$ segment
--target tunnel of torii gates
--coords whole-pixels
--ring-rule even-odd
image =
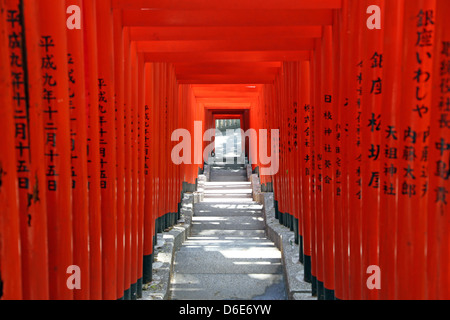
[[[305,273],[305,280],[312,283],[313,293],[322,299],[450,299],[450,1],[446,0],[226,0],[0,0],[0,299],[134,299],[142,294],[142,284],[151,281],[155,234],[177,223],[183,193],[195,191],[197,178],[204,165],[202,157],[193,156],[209,142],[202,141],[202,133],[214,126],[214,119],[241,118],[242,129],[269,130],[268,149],[275,144],[279,170],[260,176],[262,191],[274,193],[277,219],[295,232]],[[176,165],[171,158],[172,149],[180,142],[171,140],[173,130],[184,128],[192,134],[192,162]],[[267,167],[253,144],[245,149],[255,174]],[[81,289],[68,288],[68,277],[77,270],[81,272]],[[279,129],[279,140],[272,139],[272,129]],[[194,130],[199,121],[201,131]]]

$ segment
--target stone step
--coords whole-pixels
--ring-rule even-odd
[[[263,217],[251,216],[194,216],[192,219],[192,230],[205,230],[209,229],[222,230],[264,230],[265,224]]]
[[[255,203],[251,197],[245,198],[236,198],[216,197],[207,197],[203,199],[204,204],[205,203],[214,203],[221,202],[225,204],[243,204],[241,205],[247,204],[251,204]]]
[[[223,237],[218,239],[207,236],[195,236],[191,237],[183,243],[183,247],[179,250],[194,249],[211,248],[245,247],[250,247],[254,248],[259,247],[269,247],[273,246],[273,242],[265,238],[261,237],[235,237],[232,239],[226,239]]]
[[[174,273],[172,284],[172,300],[181,300],[185,299],[190,300],[262,300],[286,299],[284,291],[282,274],[266,274],[262,273],[248,274],[194,274]],[[268,295],[270,288],[272,293]]]
[[[242,194],[232,193],[205,193],[204,196],[206,198],[218,198],[235,199],[248,198],[252,198],[252,195],[243,193]]]
[[[237,274],[254,273],[277,274],[282,272],[281,255],[279,251],[272,247],[251,247],[247,246],[237,247],[215,247],[191,248],[188,243],[182,250],[178,251],[174,267],[174,272],[182,273],[211,274]]]
[[[206,181],[205,184],[205,186],[212,186],[210,187],[217,186],[234,187],[247,188],[251,188],[251,182],[249,181],[232,182],[230,181],[229,183],[223,182]]]
[[[248,180],[246,176],[231,176],[227,175],[219,176],[221,175],[215,176],[216,175],[211,175],[210,178],[211,181],[220,182],[233,182],[246,181]]]
[[[245,216],[252,215],[262,215],[262,207],[260,204],[251,202],[247,204],[243,203],[229,203],[215,202],[208,203],[202,202],[196,204],[194,210],[194,216],[209,215],[214,215],[218,216],[225,215],[241,215]]]
[[[204,239],[227,240],[235,240],[250,239],[255,240],[262,239],[266,239],[265,230],[257,229],[259,230],[240,230],[232,229],[228,230],[208,229],[191,229],[191,235],[188,239]]]
[[[225,217],[230,216],[245,216],[258,217],[262,217],[263,214],[261,210],[241,210],[227,209],[205,210],[200,210],[196,209],[195,214],[195,216],[210,216],[212,215],[217,216],[221,216]]]

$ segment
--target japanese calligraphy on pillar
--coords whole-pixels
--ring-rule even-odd
[[[401,194],[410,198],[416,196],[425,197],[428,192],[428,159],[429,143],[428,138],[430,134],[430,122],[431,84],[432,60],[434,25],[434,10],[419,10],[416,17],[416,37],[413,68],[410,75],[413,85],[414,101],[412,107],[412,121],[402,128],[403,149],[401,154],[404,166],[401,169],[402,178],[401,185]]]
[[[46,171],[47,181],[47,190],[53,192],[58,191],[57,178],[59,175],[56,164],[59,155],[56,150],[57,142],[58,128],[55,121],[55,117],[59,111],[55,108],[57,97],[55,96],[56,88],[58,84],[56,80],[56,75],[57,66],[54,59],[53,48],[56,46],[52,36],[43,35],[41,36],[39,45],[42,49],[41,60],[41,68],[43,76],[43,81],[42,98],[44,111],[44,127],[45,149],[45,155],[47,159],[47,167]]]
[[[317,160],[316,162],[316,157],[315,142],[316,144],[315,135],[315,130],[311,129],[315,127],[315,107],[312,105],[306,105],[305,108],[307,108],[308,112],[305,116],[304,120],[306,129],[305,128],[305,133],[307,132],[310,137],[307,141],[305,139],[304,144],[306,148],[309,148],[310,152],[310,156],[308,157],[305,156],[305,161],[306,163],[310,162],[310,172],[306,172],[311,174],[311,180],[312,186],[311,184],[312,189],[311,190],[313,194],[316,192],[316,166]],[[307,166],[305,164],[305,169]]]
[[[311,176],[312,159],[311,136],[311,121],[312,123],[311,116],[311,105],[308,104],[303,107],[304,112],[303,113],[303,129],[304,127],[303,134],[304,156],[303,161],[304,159],[304,176]]]
[[[74,90],[74,86],[76,82],[74,72],[74,61],[72,56],[69,52],[68,57],[68,65],[69,71],[68,75],[69,83],[69,108],[71,116],[70,120],[72,123],[77,121],[77,114],[75,111],[77,106],[75,106],[76,91]],[[74,126],[71,126],[71,133],[70,131],[71,139],[71,154],[72,160],[78,159],[77,151],[78,151],[77,141],[76,137],[78,133],[74,130]],[[72,170],[72,188],[76,188],[76,177],[78,176],[77,172],[77,168],[72,161],[71,172]],[[83,106],[78,106],[79,108]]]
[[[368,134],[367,140],[370,146],[368,156],[370,172],[368,177],[366,177],[369,188],[376,189],[380,189],[380,175],[378,163],[381,159],[382,151],[382,147],[380,143],[381,123],[381,105],[380,100],[375,99],[381,97],[382,91],[382,79],[383,57],[382,53],[375,51],[369,60],[369,65],[371,77],[370,90],[368,103],[371,104],[366,107],[370,110],[365,115],[369,117],[365,121],[368,130],[364,131]]]
[[[357,69],[356,82],[357,80],[356,91],[357,95],[356,102],[357,107],[356,110],[356,119],[354,119],[356,124],[356,136],[355,134],[356,144],[357,156],[355,160],[359,163],[356,166],[356,172],[355,172],[357,180],[355,182],[357,186],[356,198],[361,201],[362,195],[361,160],[362,160],[361,147],[361,101],[363,93],[363,60],[359,61],[357,64]],[[377,157],[377,152],[376,148],[373,150],[369,150],[370,154],[369,157]]]
[[[341,181],[342,175],[342,166],[341,145],[341,124],[336,122],[335,127],[335,138],[336,142],[335,147],[335,195],[337,196],[341,196],[342,194],[342,185]]]
[[[30,186],[29,176],[30,162],[30,147],[28,103],[25,66],[22,53],[25,45],[23,37],[24,31],[22,23],[22,13],[19,3],[16,8],[12,8],[7,11],[8,40],[9,51],[10,57],[9,61],[11,72],[11,80],[13,92],[13,101],[15,112],[14,116],[15,120],[15,132],[17,167],[18,184],[19,190],[28,190]],[[20,192],[20,198],[26,196],[26,192]]]
[[[101,77],[98,81],[99,97],[98,95],[99,117],[99,130],[100,152],[100,185],[101,189],[107,189],[107,178],[108,180],[107,171],[107,157],[109,156],[107,153],[108,149],[107,147],[108,143],[106,137],[107,132],[106,130],[108,121],[106,103],[108,103],[105,89],[107,85]]]
[[[150,107],[147,105],[145,105],[145,176],[149,175],[150,165],[150,138],[151,140],[150,133],[150,129],[151,125],[150,124],[151,119],[150,116]]]
[[[450,41],[443,41],[439,44],[441,45],[439,60],[439,80],[438,82],[440,95],[439,98],[438,119],[437,123],[433,123],[433,126],[437,126],[440,130],[441,135],[435,143],[431,146],[437,149],[439,158],[435,161],[435,170],[431,172],[439,179],[437,186],[432,190],[435,194],[433,201],[442,208],[447,208],[449,201],[449,194],[450,190],[447,188],[450,177],[450,94]]]
[[[293,125],[292,124],[293,137],[292,135],[293,142],[293,146],[294,150],[296,150],[298,146],[298,106],[297,102],[294,102],[293,106],[294,106]]]
[[[334,150],[332,140],[334,134],[333,117],[334,117],[332,107],[331,109],[332,95],[326,95],[325,100],[323,117],[324,143],[323,153],[324,161],[323,163],[324,167],[324,173],[323,182],[326,184],[331,184],[332,180],[332,171],[333,161],[332,161]]]

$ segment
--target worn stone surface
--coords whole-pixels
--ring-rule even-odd
[[[286,299],[281,253],[266,237],[264,230],[265,226],[262,211],[262,205],[252,200],[252,186],[246,177],[246,171],[237,165],[222,166],[215,164],[212,168],[211,181],[205,183],[204,201],[196,204],[194,210],[191,235],[176,254],[173,277],[171,283],[171,299],[191,299],[198,300],[221,299]]]
[[[246,167],[247,173],[247,177],[248,181],[250,181],[252,174],[253,173],[252,166],[251,164],[247,164]]]
[[[141,300],[167,300],[169,297],[169,286],[174,264],[174,252],[179,249],[190,233],[192,221],[194,202],[194,194],[185,192],[180,212],[181,217],[177,225],[173,226],[169,231],[157,234],[157,243],[155,246],[155,255],[152,267],[152,282],[143,285],[142,296]]]
[[[284,275],[286,283],[288,298],[298,300],[317,300],[317,298],[312,296],[311,284],[306,282],[303,280],[304,270],[303,266],[299,261],[299,246],[295,242],[295,236],[293,232],[279,223],[275,216],[273,197],[273,193],[263,193],[263,201],[264,207],[263,212],[263,216],[265,220],[266,232],[268,238],[273,241],[280,250],[282,254],[282,258],[284,271]]]
[[[153,282],[144,285],[143,300],[182,299],[194,299],[198,300],[211,299],[272,299],[317,300],[311,294],[311,285],[303,280],[303,265],[298,261],[299,249],[294,240],[294,233],[279,223],[275,216],[273,193],[261,192],[257,175],[248,182],[234,180],[235,185],[218,182],[208,182],[206,177],[198,180],[202,192],[186,193],[182,203],[181,212],[182,219],[169,231],[158,235],[158,244],[155,250],[155,260],[153,264]],[[245,194],[242,190],[250,188],[250,198],[240,198],[235,196]],[[216,192],[218,188],[225,191],[220,194]],[[245,175],[239,171],[231,174]],[[248,227],[255,223],[258,227]]]

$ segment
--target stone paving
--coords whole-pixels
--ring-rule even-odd
[[[177,300],[233,300],[237,299],[254,300],[262,299],[267,300],[282,300],[287,299],[280,250],[266,236],[262,205],[253,200],[251,182],[248,182],[246,166],[237,164],[227,165],[218,163],[211,166],[210,181],[205,182],[203,200],[195,204],[190,235],[175,255],[173,270],[170,286],[170,299]]]

